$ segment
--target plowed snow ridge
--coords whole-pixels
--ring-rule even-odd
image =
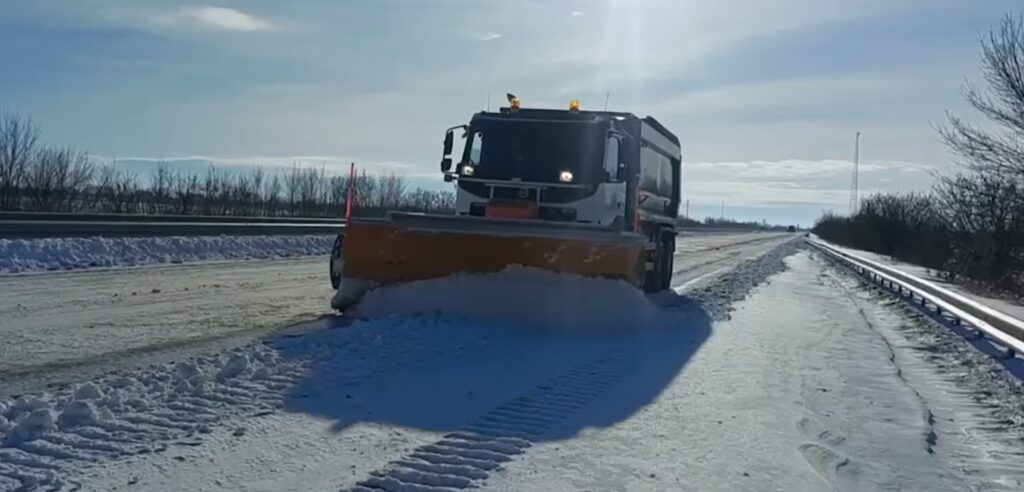
[[[644,294],[624,281],[588,278],[572,275],[563,275],[531,267],[511,266],[500,272],[489,274],[458,274],[448,277],[379,288],[368,293],[358,308],[357,315],[375,317],[387,315],[415,315],[439,313],[472,321],[496,320],[548,329],[615,329],[657,326],[670,322],[665,313],[650,302]]]
[[[329,235],[264,235],[258,236],[141,237],[119,237],[20,239],[0,239],[0,274],[54,270],[64,270],[100,267],[120,267],[167,263],[317,255],[328,255],[334,237]]]

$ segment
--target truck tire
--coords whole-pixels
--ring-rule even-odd
[[[339,234],[333,244],[329,261],[329,271],[330,281],[333,289],[337,290],[339,288],[341,281],[341,274],[336,272],[340,269],[338,263],[342,261],[342,257],[343,235]]]
[[[675,233],[668,229],[662,229],[655,233],[653,239],[656,246],[648,260],[653,263],[653,269],[646,272],[644,284],[644,291],[650,293],[658,292],[670,288],[673,273],[675,244]]]
[[[671,288],[672,280],[674,272],[674,259],[676,247],[675,232],[670,230],[664,230],[662,233],[663,244],[661,288],[660,290],[666,290]]]

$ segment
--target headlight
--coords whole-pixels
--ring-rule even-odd
[[[470,176],[474,175],[475,169],[473,166],[469,165],[464,165],[462,168],[462,174],[466,176]]]
[[[569,171],[562,171],[560,174],[559,178],[561,182],[568,183],[572,182],[574,178],[573,173]]]

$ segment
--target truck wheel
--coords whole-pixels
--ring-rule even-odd
[[[643,287],[644,292],[649,293],[653,293],[660,290],[659,285],[661,280],[659,274],[660,256],[660,251],[661,247],[660,243],[656,243],[657,245],[655,250],[646,253],[645,258],[645,269]],[[646,270],[646,264],[652,264],[652,270]]]
[[[644,291],[648,293],[653,293],[662,291],[670,287],[673,269],[673,265],[675,245],[674,237],[671,233],[661,232],[656,237],[656,247],[647,261],[653,262],[653,269],[646,272],[644,287]]]
[[[672,276],[676,252],[676,237],[670,230],[657,233],[654,251],[648,256],[647,260],[653,263],[653,269],[647,272],[644,278],[643,290],[648,293],[659,292],[672,287]]]
[[[333,289],[337,290],[339,288],[341,281],[341,267],[343,263],[342,254],[343,236],[339,234],[336,238],[331,250],[329,262],[329,269],[330,281]]]
[[[674,259],[676,247],[675,235],[667,231],[662,234],[663,238],[662,259],[662,278],[661,286],[662,290],[670,289],[674,271]]]

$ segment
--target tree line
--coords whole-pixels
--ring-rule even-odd
[[[719,229],[753,230],[768,231],[795,231],[796,227],[774,224],[769,224],[766,219],[760,222],[754,221],[744,221],[727,218],[707,216],[702,223],[691,219],[680,219],[680,225],[697,227],[702,226]]]
[[[857,212],[849,218],[828,213],[818,220],[813,231],[825,239],[849,246],[876,252],[945,272],[948,276],[998,290],[1024,294],[1024,19],[1008,16],[981,40],[981,67],[988,91],[969,83],[962,90],[966,102],[993,124],[985,127],[971,124],[952,114],[938,131],[943,141],[958,157],[954,171],[940,176],[930,192],[876,194],[865,199]]]
[[[86,152],[70,147],[54,147],[41,143],[41,130],[30,118],[12,113],[0,115],[0,211],[126,213],[204,215],[336,217],[344,213],[349,177],[328,174],[323,167],[296,164],[285,170],[268,171],[259,167],[247,170],[232,170],[211,165],[204,171],[179,171],[167,162],[158,162],[148,179],[141,179],[135,172],[118,167],[115,163],[97,164]],[[379,217],[389,210],[402,210],[446,213],[455,211],[454,192],[410,188],[408,181],[396,173],[371,174],[364,170],[353,179],[354,215]]]

